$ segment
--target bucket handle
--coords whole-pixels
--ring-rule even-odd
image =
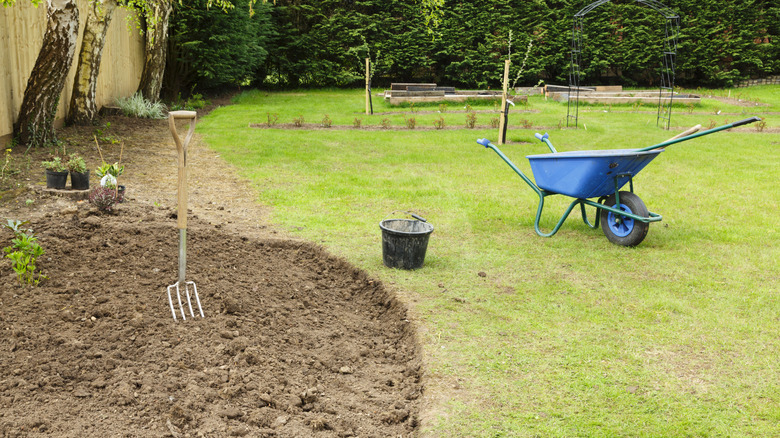
[[[415,219],[422,222],[426,222],[428,221],[424,218],[410,211],[396,210],[387,215],[383,220],[383,221],[388,219],[387,218],[395,214],[396,213],[402,213],[407,214],[411,216]]]

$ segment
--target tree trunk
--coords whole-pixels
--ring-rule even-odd
[[[88,5],[88,13],[85,25],[83,40],[78,59],[78,63],[70,105],[66,122],[80,124],[92,124],[97,117],[96,92],[96,86],[106,35],[116,4],[115,0],[91,0]]]
[[[169,19],[173,6],[173,0],[148,0],[145,19],[146,21],[145,62],[138,90],[146,100],[159,101],[166,60],[167,38]]]
[[[61,94],[73,59],[78,35],[79,15],[76,0],[47,0],[47,26],[42,46],[26,87],[18,119],[14,127],[14,135],[22,145],[40,146],[55,141],[53,124]]]

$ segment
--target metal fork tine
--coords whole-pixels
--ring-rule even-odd
[[[185,288],[185,292],[187,300],[189,311],[191,315],[192,319],[193,318],[195,317],[192,306],[191,301],[189,286],[189,282],[184,283]]]
[[[192,284],[194,292],[194,295],[198,306],[199,312],[202,318],[204,318],[205,317],[200,302],[196,284],[193,282],[189,282],[187,283]]]
[[[180,310],[182,315],[182,320],[186,320],[185,312],[184,309],[181,298],[180,289],[180,283],[177,282],[176,285],[177,296]]]
[[[167,287],[167,291],[168,295],[170,308],[173,316],[174,321],[177,321],[176,314],[172,298],[171,289],[174,285],[171,285]]]

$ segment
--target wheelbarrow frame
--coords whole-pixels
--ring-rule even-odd
[[[535,230],[538,235],[544,237],[550,237],[556,234],[575,207],[580,205],[583,222],[589,227],[594,229],[599,227],[601,215],[597,213],[594,223],[590,222],[585,207],[586,205],[614,214],[617,222],[619,222],[627,218],[647,224],[662,221],[662,215],[648,211],[648,216],[641,216],[632,212],[628,212],[621,209],[620,190],[627,182],[629,186],[629,193],[634,194],[633,180],[634,172],[616,174],[612,176],[614,187],[614,194],[601,196],[595,201],[585,198],[573,196],[573,200],[550,232],[543,232],[540,227],[540,221],[544,205],[544,199],[549,196],[562,194],[542,189],[520,170],[505,154],[487,139],[480,139],[476,142],[493,150],[516,173],[532,188],[539,198],[539,202],[534,223]],[[687,132],[661,143],[644,148],[633,150],[633,152],[645,152],[666,147],[670,145],[727,129],[761,120],[757,116],[686,136]],[[548,134],[541,135],[537,132],[536,138],[547,145],[553,155],[558,153],[549,140]],[[616,197],[614,206],[608,206],[603,203],[612,196]],[[620,183],[621,178],[629,177],[627,181]],[[627,245],[632,246],[641,242],[640,238],[638,242]]]
[[[581,207],[583,222],[591,228],[598,228],[600,223],[600,215],[596,214],[595,223],[589,222],[585,206],[587,205],[601,210],[605,210],[622,217],[627,217],[645,223],[661,221],[663,216],[653,212],[649,212],[649,217],[643,217],[632,213],[628,213],[618,208],[606,206],[602,203],[609,197],[601,195],[596,202],[583,198],[575,198],[569,205],[552,230],[547,233],[542,231],[539,224],[544,206],[544,200],[547,196],[560,195],[559,193],[551,192],[540,188],[529,178],[502,152],[494,145],[485,139],[480,139],[479,143],[497,153],[535,192],[539,198],[539,203],[534,224],[535,231],[539,236],[550,237],[557,233],[574,208],[578,205]],[[620,205],[620,194],[619,179],[627,176],[631,194],[633,190],[633,174],[625,174],[621,173],[614,176],[615,191],[616,205]],[[553,153],[557,152],[547,138],[540,135],[540,140],[546,143]]]

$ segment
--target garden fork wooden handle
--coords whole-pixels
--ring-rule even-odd
[[[185,230],[187,225],[187,204],[188,200],[187,187],[187,148],[194,132],[197,118],[197,113],[193,111],[173,111],[169,113],[169,127],[175,142],[178,154],[178,194],[177,227],[182,230]],[[175,124],[175,119],[184,119],[191,120],[188,132],[183,143],[178,135]]]

